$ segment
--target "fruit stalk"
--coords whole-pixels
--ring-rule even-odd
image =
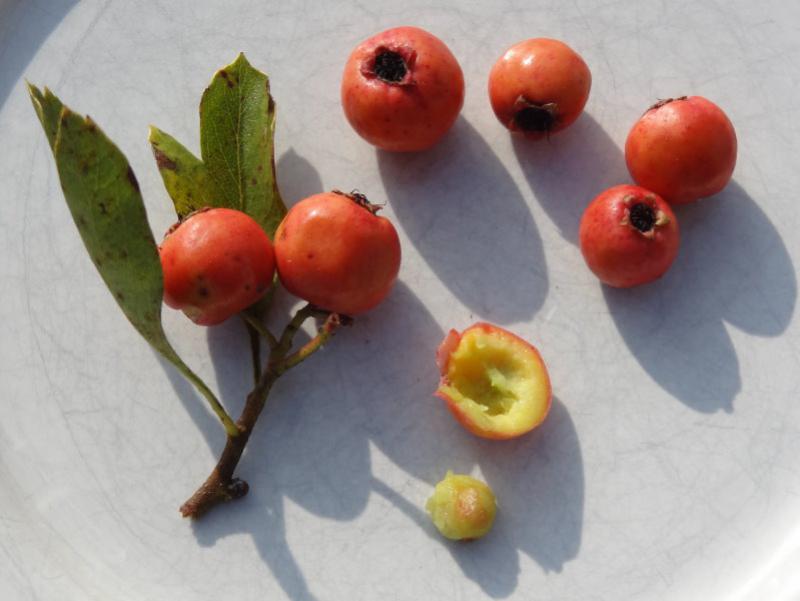
[[[181,362],[176,364],[176,368],[192,383],[208,402],[211,408],[224,426],[226,433],[229,437],[236,437],[238,434],[238,430],[232,419],[224,407],[211,390],[188,366]]]
[[[236,422],[237,434],[228,433],[225,446],[216,465],[205,481],[179,509],[183,517],[199,518],[217,505],[243,497],[250,490],[247,482],[233,476],[254,427],[265,405],[270,391],[276,380],[287,371],[307,358],[326,343],[341,324],[350,324],[350,319],[340,315],[323,311],[311,305],[307,305],[298,310],[275,344],[270,344],[269,357],[254,388],[248,395],[242,413]],[[316,336],[294,353],[289,354],[294,337],[307,318],[325,316],[325,320]]]
[[[274,363],[270,368],[279,376],[300,363],[309,357],[326,343],[333,335],[338,327],[343,324],[350,325],[351,318],[334,313],[330,313],[319,330],[317,335],[295,352],[282,358]]]

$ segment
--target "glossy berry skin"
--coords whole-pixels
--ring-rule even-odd
[[[338,192],[315,194],[294,205],[280,224],[275,237],[275,254],[280,281],[289,292],[323,309],[346,315],[356,315],[374,308],[388,295],[398,275],[401,256],[400,243],[396,230],[389,220],[374,214],[378,210],[359,194],[348,195]]]
[[[680,238],[677,220],[668,203],[656,194],[637,186],[621,185],[610,188],[599,195],[587,207],[581,220],[579,234],[581,250],[588,266],[601,281],[611,286],[625,288],[651,282],[664,274],[677,256]]]
[[[587,101],[591,86],[591,72],[581,56],[561,41],[545,38],[536,38],[520,42],[508,49],[494,65],[490,73],[488,86],[491,105],[498,120],[512,132],[520,133],[531,139],[539,139],[564,129],[574,122],[581,113]]]
[[[164,301],[170,307],[182,310],[195,323],[208,326],[217,324],[242,311],[263,296],[273,281],[275,264],[273,248],[268,236],[258,223],[243,212],[225,208],[203,209],[190,215],[168,232],[159,248],[164,284]]]
[[[638,184],[660,195],[672,204],[685,204],[720,192],[730,180],[735,166],[737,153],[737,140],[734,128],[727,116],[717,105],[699,95],[662,101],[650,108],[631,129],[625,145],[625,157],[630,174]]]
[[[451,128],[461,109],[464,97],[464,81],[461,69],[455,57],[441,40],[424,30],[414,27],[399,27],[384,31],[364,41],[352,52],[345,65],[341,89],[341,102],[348,121],[358,134],[373,145],[388,151],[418,151],[431,147]]]

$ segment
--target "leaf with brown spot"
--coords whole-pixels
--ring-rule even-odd
[[[171,136],[152,125],[149,132],[149,139],[158,168],[167,191],[173,202],[178,217],[182,218],[194,211],[203,207],[230,206],[217,203],[210,193],[209,179],[203,162]]]
[[[59,122],[60,127],[53,150],[62,188],[72,214],[81,216],[79,232],[90,255],[105,258],[98,270],[109,289],[114,291],[122,310],[137,330],[156,347],[166,341],[159,321],[153,322],[143,317],[155,306],[160,308],[163,294],[161,267],[156,245],[148,223],[143,201],[130,165],[122,153],[88,117],[83,117],[63,106]]]
[[[205,206],[234,208],[250,215],[272,236],[286,212],[276,181],[274,152],[275,106],[269,91],[268,76],[251,66],[242,53],[234,62],[216,73],[203,95],[200,106],[201,161],[172,137],[154,127],[150,131],[150,140],[160,173],[180,217]]]
[[[142,197],[134,174],[125,156],[91,119],[74,113],[49,91],[44,94],[29,84],[30,96],[49,141],[54,127],[56,132],[51,144],[63,193],[84,244],[104,282],[131,323],[142,336],[201,391],[230,432],[235,435],[238,431],[213,394],[179,357],[169,342],[161,324],[161,310],[163,294],[163,274],[157,248],[148,221]]]
[[[271,237],[287,211],[277,188],[274,165],[275,105],[269,91],[269,82],[266,74],[252,67],[242,53],[234,62],[217,72],[203,95],[200,106],[201,155],[208,173],[216,202],[242,210],[258,221]],[[272,169],[258,169],[267,162],[271,165]]]

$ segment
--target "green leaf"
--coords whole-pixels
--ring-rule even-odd
[[[151,125],[149,135],[149,139],[157,165],[167,191],[173,202],[178,217],[182,219],[191,212],[206,206],[217,206],[211,193],[207,172],[204,163],[171,136]]]
[[[160,315],[163,292],[161,267],[156,245],[150,229],[136,178],[125,157],[90,118],[77,115],[65,107],[61,113],[59,130],[54,152],[62,187],[70,210],[89,254],[107,286],[132,324],[149,341],[163,337],[160,322]]]
[[[180,218],[202,206],[232,208],[243,211],[259,222],[271,238],[287,211],[277,187],[274,154],[275,104],[269,92],[268,77],[250,65],[242,53],[234,62],[216,73],[203,95],[200,106],[201,161],[172,137],[152,126],[150,132],[150,141],[164,183]]]
[[[45,86],[44,94],[37,88],[29,83],[27,83],[28,90],[35,110],[44,129],[51,149],[54,148],[57,135],[60,116],[63,106],[60,100]]]
[[[163,293],[163,277],[157,249],[149,224],[137,180],[125,156],[88,116],[84,117],[73,112],[48,90],[43,95],[36,87],[28,85],[31,99],[53,150],[62,189],[69,209],[86,248],[100,275],[129,321],[144,338],[190,380],[207,399],[229,433],[238,434],[238,429],[210,390],[183,362],[169,343],[161,323],[161,312]]]
[[[234,62],[217,72],[203,95],[200,106],[201,155],[209,175],[216,205],[241,209],[259,222],[271,238],[286,211],[276,184],[274,157],[275,106],[269,92],[268,76],[250,66],[243,53]]]

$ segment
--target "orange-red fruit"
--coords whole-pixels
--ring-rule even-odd
[[[631,129],[625,145],[625,157],[630,174],[638,184],[660,195],[672,204],[684,204],[715,194],[723,189],[731,178],[735,166],[737,153],[737,138],[732,124],[724,112],[715,104],[699,95],[662,101],[650,108]]]
[[[372,309],[388,295],[398,275],[401,256],[399,239],[395,228],[388,219],[376,215],[377,208],[369,204],[363,195],[332,192],[312,195],[292,207],[279,226],[275,236],[275,254],[280,281],[289,292],[321,308],[347,315],[356,315]]]
[[[538,139],[564,129],[574,122],[581,113],[587,101],[591,86],[591,72],[581,56],[561,41],[545,38],[536,38],[520,42],[508,49],[494,65],[489,76],[489,94],[492,107],[499,121],[511,131],[524,134],[527,138]]]
[[[650,282],[660,277],[666,272],[677,256],[680,238],[677,220],[668,203],[658,195],[643,188],[631,185],[619,185],[611,188],[598,195],[587,207],[581,220],[579,234],[581,250],[588,266],[601,281],[611,286],[626,288]]]
[[[448,408],[459,423],[473,434],[490,439],[508,439],[517,437],[533,429],[545,419],[551,405],[551,385],[546,367],[537,349],[531,344],[505,329],[486,323],[477,323],[460,333],[451,329],[437,350],[436,361],[441,373],[440,384],[435,394],[446,402]]]
[[[215,325],[238,313],[257,301],[267,290],[272,283],[275,267],[273,248],[268,236],[257,222],[243,212],[225,208],[214,208],[199,211],[190,215],[167,233],[159,248],[163,274],[165,303],[172,308],[180,309],[198,325]]]
[[[445,44],[432,34],[415,27],[399,27],[384,31],[362,42],[352,53],[346,63],[342,80],[341,99],[347,119],[359,135],[375,146],[390,151],[419,151],[434,145],[453,125],[462,107],[464,96],[464,78],[458,62]]]

